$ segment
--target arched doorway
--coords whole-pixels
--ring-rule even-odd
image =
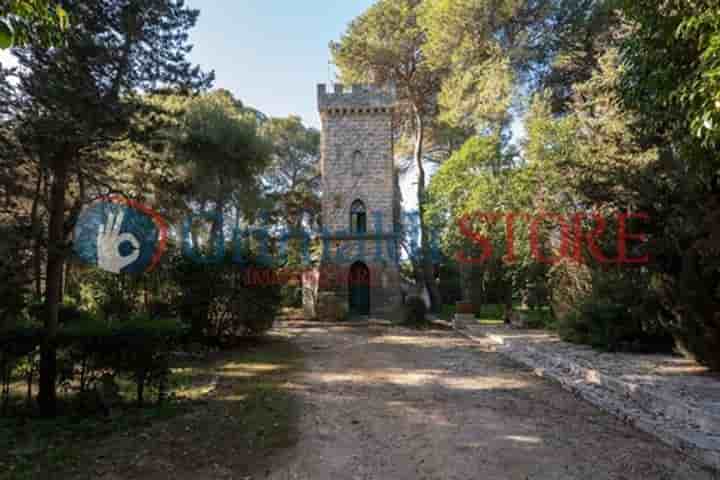
[[[370,311],[370,271],[366,264],[362,262],[356,262],[351,267],[348,281],[349,283],[349,308],[351,313],[362,315],[369,315]]]

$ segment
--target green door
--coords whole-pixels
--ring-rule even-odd
[[[370,311],[370,276],[368,267],[363,262],[357,262],[350,268],[349,283],[349,305],[351,313],[362,315],[369,315]]]

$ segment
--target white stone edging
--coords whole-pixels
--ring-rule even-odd
[[[720,417],[656,393],[634,383],[622,381],[593,369],[584,367],[570,360],[540,351],[530,346],[516,346],[502,336],[487,332],[482,335],[496,345],[499,353],[529,368],[538,376],[551,379],[559,383],[563,388],[646,433],[651,434],[665,443],[716,470],[720,471]],[[458,334],[477,342],[476,337],[466,331],[455,329]],[[655,416],[661,416],[665,420],[655,420]]]

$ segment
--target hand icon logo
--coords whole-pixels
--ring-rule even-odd
[[[144,205],[122,197],[112,196],[93,203],[84,209],[77,222],[74,235],[74,250],[79,260],[111,273],[139,274],[151,271],[159,262],[166,249],[168,230],[167,222],[158,214]]]
[[[135,262],[139,258],[140,252],[140,243],[134,235],[130,233],[120,233],[124,218],[124,212],[122,211],[116,214],[112,213],[108,215],[107,223],[100,226],[97,238],[97,255],[99,268],[114,273],[120,273],[121,270]],[[121,254],[120,247],[125,242],[129,242],[133,249],[131,255],[124,256]]]

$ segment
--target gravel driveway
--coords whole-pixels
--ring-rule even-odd
[[[288,323],[279,328],[281,334],[288,335],[306,352],[305,368],[288,385],[302,398],[301,434],[297,446],[273,463],[277,466],[267,477],[277,480],[303,479],[312,480],[372,479],[383,480],[460,479],[711,479],[717,477],[652,438],[633,429],[495,353],[490,344],[472,342],[447,331],[414,331],[372,324],[363,326],[336,326],[307,323]]]

